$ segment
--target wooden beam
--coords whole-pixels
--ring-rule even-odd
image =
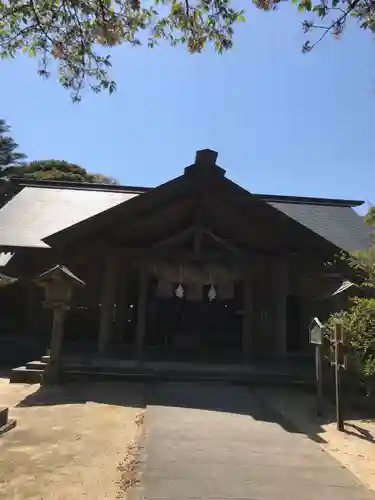
[[[277,352],[280,359],[283,359],[287,353],[287,306],[288,284],[288,263],[286,258],[281,257],[275,260],[274,265],[274,272],[272,280],[273,282],[274,288],[275,322],[275,329]]]
[[[103,270],[102,298],[100,316],[100,325],[98,343],[98,347],[99,353],[103,354],[105,351],[110,340],[113,324],[113,312],[115,288],[116,272],[116,259],[111,250],[107,250],[105,254]]]
[[[230,251],[238,255],[242,252],[240,248],[234,245],[233,245],[225,239],[222,238],[218,236],[213,232],[209,229],[205,228],[202,228],[202,234],[203,234],[211,238],[220,245]]]
[[[170,237],[170,235],[181,231],[181,228],[189,226],[193,223],[192,210],[193,202],[189,199],[183,198],[170,205],[166,206],[155,212],[143,214],[138,218],[134,219],[125,219],[120,227],[112,225],[105,230],[103,234],[106,240],[110,238],[120,246],[136,245],[140,242],[145,242],[146,246],[156,243]]]
[[[203,235],[205,235],[213,240],[220,246],[232,252],[237,254],[242,253],[240,249],[217,235],[209,229],[205,227],[198,225],[194,225],[173,236],[155,244],[150,248],[157,249],[183,243],[189,240],[189,238],[193,238],[194,242],[193,246],[195,254],[200,254],[200,250],[202,238]]]
[[[193,249],[194,254],[198,256],[201,254],[202,248],[202,230],[204,223],[205,218],[202,204],[201,197],[196,195],[195,197],[194,214],[194,219],[197,230],[194,234]]]
[[[198,231],[194,233],[193,246],[193,250],[194,254],[198,257],[201,255],[202,251],[202,232],[203,231],[199,230]]]
[[[128,328],[128,317],[129,311],[128,307],[129,303],[129,294],[130,288],[129,284],[130,276],[129,268],[125,267],[126,264],[124,265],[118,270],[120,278],[117,282],[116,297],[116,309],[115,326],[116,334],[120,337],[121,341],[124,341],[126,337]]]
[[[242,330],[242,359],[245,364],[249,363],[251,358],[252,350],[252,327],[253,319],[252,315],[253,311],[253,278],[251,273],[251,269],[246,265],[244,270],[243,291],[243,307]]]
[[[189,240],[189,238],[193,238],[200,229],[194,225],[174,235],[155,244],[150,248],[157,249],[161,248],[180,244],[185,242]]]
[[[147,287],[148,277],[147,268],[145,262],[142,263],[139,274],[139,288],[138,295],[137,314],[136,337],[136,346],[135,344],[136,352],[136,359],[140,364],[143,359],[144,339],[146,331],[147,298]]]
[[[240,266],[247,258],[244,256],[240,256],[234,259],[232,254],[224,253],[219,251],[217,252],[213,252],[197,254],[193,251],[174,251],[169,253],[161,252],[149,252],[141,253],[135,262],[135,266],[139,267],[145,260],[151,267],[153,263],[157,263],[161,261],[178,262],[184,262],[219,263],[223,262],[229,264],[234,262]]]

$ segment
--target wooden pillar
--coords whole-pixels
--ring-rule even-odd
[[[24,277],[22,287],[24,295],[24,308],[21,321],[22,325],[21,326],[23,334],[30,334],[30,330],[34,329],[35,314],[34,316],[35,296],[36,296],[35,289],[35,285],[32,283],[33,273],[34,272],[30,255],[24,263],[25,267],[24,272]]]
[[[136,346],[135,344],[136,351],[135,355],[138,362],[141,362],[143,358],[143,353],[144,341],[146,326],[147,298],[147,271],[146,267],[143,262],[139,271],[139,285],[138,296],[137,315],[136,338]]]
[[[308,351],[309,345],[309,326],[310,322],[308,306],[307,299],[302,296],[298,296],[299,306],[299,324],[300,346],[300,351],[303,353]]]
[[[102,295],[100,317],[100,323],[98,343],[98,347],[99,353],[103,354],[107,347],[111,336],[113,324],[113,304],[115,293],[115,285],[116,263],[115,257],[113,252],[107,251],[105,255],[103,280],[102,289]]]
[[[63,324],[64,326],[65,306],[54,308],[53,313],[53,319],[52,334],[49,353],[50,355],[50,359],[48,364],[43,375],[43,382],[49,384],[57,383],[59,378],[61,351],[61,349],[64,329]]]
[[[253,283],[252,276],[249,269],[247,267],[244,272],[243,291],[243,308],[242,331],[242,359],[244,363],[249,363],[252,355],[252,339],[253,301]]]
[[[281,359],[285,358],[287,351],[287,307],[288,285],[288,271],[287,260],[285,256],[281,256],[275,260],[274,286],[275,296],[275,340],[277,351],[277,356]]]
[[[28,334],[30,330],[34,327],[34,314],[35,292],[35,285],[33,285],[29,277],[27,277],[24,282],[24,303],[23,326],[23,333]]]
[[[116,312],[115,325],[116,333],[117,337],[123,341],[126,335],[128,316],[128,295],[129,291],[128,288],[128,284],[126,280],[127,277],[121,274],[121,280],[118,284],[116,299]]]

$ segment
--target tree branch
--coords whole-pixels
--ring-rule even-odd
[[[326,36],[329,33],[333,30],[335,26],[340,25],[342,25],[345,21],[347,16],[356,8],[360,1],[361,0],[354,0],[350,5],[348,9],[342,14],[342,16],[335,20],[331,25],[326,27],[320,26],[316,26],[314,25],[313,27],[324,29],[326,30],[323,34],[315,43],[310,46],[310,50],[314,49]]]

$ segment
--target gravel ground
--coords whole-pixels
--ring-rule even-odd
[[[85,498],[90,500],[126,498],[126,488],[132,484],[133,453],[136,449],[143,419],[144,403],[144,387],[139,384],[129,384],[121,382],[74,383],[56,387],[42,388],[38,385],[9,384],[7,379],[0,379],[0,405],[9,407],[10,418],[17,418],[17,428],[0,437],[0,500],[69,500]]]

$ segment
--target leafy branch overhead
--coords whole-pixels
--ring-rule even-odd
[[[328,35],[330,34],[337,38],[341,35],[345,27],[348,17],[356,18],[361,28],[368,29],[375,33],[375,6],[372,1],[364,0],[356,0],[352,1],[342,0],[332,0],[329,2],[322,1],[314,5],[311,0],[293,0],[294,3],[298,4],[298,7],[301,12],[305,11],[310,12],[319,18],[320,22],[316,22],[312,19],[303,21],[303,28],[305,33],[309,33],[313,31],[321,33],[316,37],[314,42],[307,40],[303,47],[303,52],[309,52]]]
[[[107,75],[112,61],[107,49],[114,46],[125,44],[132,46],[143,44],[153,47],[162,40],[172,45],[183,44],[190,53],[201,52],[207,44],[212,44],[220,54],[232,47],[235,25],[245,20],[243,11],[235,8],[229,0],[20,0],[0,1],[0,54],[2,58],[15,57],[21,52],[37,57],[39,64],[39,74],[48,78],[53,60],[58,62],[61,86],[72,90],[73,100],[79,100],[82,89],[87,86],[97,93],[106,88],[111,94],[115,89],[115,82]],[[349,14],[358,17],[363,28],[374,29],[372,1],[364,0],[351,2],[346,0],[324,0],[313,5],[312,0],[294,0],[301,11],[307,11],[324,20],[328,20],[327,26],[321,26],[309,20],[302,23],[306,32],[315,29],[323,30],[322,40],[327,33],[340,34]],[[253,0],[256,6],[265,10],[274,10],[281,0]],[[316,43],[307,42],[304,47],[305,52],[311,50]]]
[[[58,60],[59,65],[60,81],[63,86],[72,90],[74,100],[79,99],[80,91],[87,85],[96,93],[106,88],[111,94],[115,88],[115,82],[109,79],[107,71],[111,64],[111,59],[104,49],[122,44],[136,46],[146,42],[151,48],[163,38],[173,45],[186,43],[190,52],[200,52],[207,42],[212,42],[220,53],[232,46],[233,24],[243,20],[242,12],[231,8],[229,0],[202,0],[193,5],[188,0],[180,1],[167,1],[143,2],[137,0],[14,0],[4,2],[0,1],[0,54],[3,58],[14,57],[21,51],[38,57],[40,65],[39,72],[41,76],[49,76],[50,64],[53,59]]]
[[[301,13],[307,13],[310,17],[302,22],[302,28],[305,33],[310,33],[314,32],[314,36],[313,40],[307,40],[303,46],[303,52],[309,52],[328,35],[338,38],[342,34],[349,17],[355,18],[361,28],[369,30],[375,34],[375,2],[372,0],[319,0],[314,2],[313,0],[291,0],[292,3],[296,5]],[[275,10],[280,2],[285,0],[253,0],[258,7],[266,11]]]

